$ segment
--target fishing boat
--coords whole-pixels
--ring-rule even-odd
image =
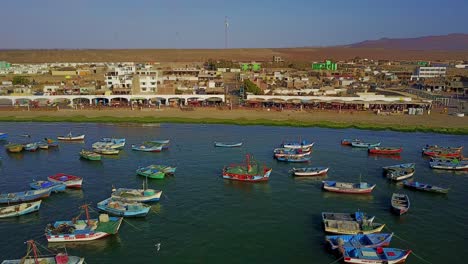
[[[0,207],[0,218],[4,218],[20,216],[23,215],[38,211],[40,208],[42,200],[38,200],[38,201],[26,203],[16,204],[18,205],[13,205],[5,207]]]
[[[405,250],[394,248],[384,248],[380,247],[374,248],[363,248],[347,247],[343,247],[340,251],[342,252],[344,263],[369,264],[389,264],[404,263],[409,255],[413,251],[409,250]]]
[[[413,182],[408,181],[404,181],[403,183],[405,187],[422,191],[431,192],[437,193],[446,194],[449,192],[449,188],[444,188],[427,184],[425,183],[420,183],[416,181],[411,181]]]
[[[92,161],[100,161],[102,157],[100,154],[90,151],[82,150],[80,152],[80,157],[84,159],[86,159]]]
[[[169,147],[169,142],[167,143],[161,143],[159,142],[163,142],[165,141],[161,141],[155,140],[157,141],[147,141],[143,142],[143,145],[151,146],[155,146],[157,147],[161,146],[162,150],[167,150]]]
[[[125,200],[116,199],[111,197],[97,203],[97,208],[112,215],[126,217],[145,217],[149,212],[151,206],[138,202],[132,202]]]
[[[164,179],[165,176],[173,175],[175,173],[176,167],[167,166],[163,165],[148,165],[150,166],[142,167],[138,168],[136,171],[137,174],[148,178],[159,179]]]
[[[413,177],[415,170],[414,168],[402,168],[400,169],[391,169],[386,171],[386,176],[387,178],[395,181],[399,181],[407,179]]]
[[[124,148],[124,147],[126,143],[126,139],[124,138],[103,138],[98,142],[96,142],[92,144],[92,148],[103,148],[120,149]]]
[[[371,148],[380,146],[381,143],[380,142],[376,143],[369,143],[358,141],[356,142],[351,142],[351,146],[353,147],[364,148]]]
[[[461,152],[463,148],[463,146],[455,147],[447,147],[435,145],[426,145],[422,150],[422,152],[431,151],[456,151]]]
[[[293,142],[284,142],[282,145],[283,148],[300,149],[308,148],[312,148],[315,142],[308,142],[305,140],[301,140],[303,141]]]
[[[149,152],[161,152],[163,147],[161,144],[150,145],[148,144],[146,144],[141,145],[132,145],[132,150],[138,151]]]
[[[355,221],[361,223],[364,221],[371,222],[374,220],[375,216],[369,216],[365,213],[358,211],[359,212],[351,213],[342,213],[326,212],[322,212],[322,221],[332,220],[343,221]]]
[[[370,234],[377,233],[381,232],[385,225],[385,224],[376,223],[367,221],[360,222],[354,221],[332,220],[323,220],[325,231],[329,233],[350,235],[363,234]]]
[[[58,192],[64,192],[66,188],[66,185],[60,182],[44,181],[33,181],[30,185],[31,189],[39,190],[40,189],[49,189],[53,192],[57,193]]]
[[[287,162],[298,163],[305,162],[309,162],[312,158],[313,157],[306,155],[307,156],[302,156],[290,155],[288,156],[280,156],[276,158],[278,161]]]
[[[455,158],[456,159],[432,159],[429,163],[431,168],[435,169],[454,170],[468,170],[468,160],[467,160]]]
[[[52,182],[57,182],[65,184],[67,188],[80,188],[82,187],[82,183],[83,179],[84,178],[76,176],[62,173],[59,173],[48,177],[48,180]]]
[[[361,140],[357,139],[349,140],[351,139],[342,139],[341,141],[341,145],[351,146],[352,144],[352,142],[361,142]]]
[[[153,202],[159,201],[163,191],[151,189],[146,189],[145,187],[142,189],[135,189],[123,188],[113,189],[112,192],[111,197],[114,198],[119,199],[123,199],[127,201],[136,202],[140,202],[144,203]]]
[[[251,182],[255,182],[268,181],[270,175],[272,170],[271,168],[267,168],[264,164],[263,166],[257,161],[249,154],[246,155],[246,160],[244,164],[232,164],[223,168],[222,175],[223,179]]]
[[[74,256],[70,256],[66,253],[59,253],[53,252],[44,247],[42,247],[49,251],[47,255],[42,255],[33,240],[30,240],[26,242],[28,246],[27,252],[25,256],[20,259],[10,260],[5,260],[0,264],[84,264],[85,259],[81,257]]]
[[[50,196],[52,190],[48,189],[41,189],[39,190],[32,190],[20,192],[12,193],[0,193],[0,204],[9,203],[7,204],[19,203],[37,200]]]
[[[462,156],[462,153],[459,151],[449,151],[431,150],[426,150],[428,151],[424,151],[423,154],[432,157],[440,157],[453,158],[457,158]]]
[[[330,181],[322,181],[323,183],[323,189],[324,189],[331,192],[346,193],[351,194],[367,194],[371,193],[376,186],[376,184],[369,184],[365,182],[353,183],[342,182]]]
[[[302,156],[310,155],[311,153],[311,148],[307,148],[303,149],[299,148],[300,149],[282,148],[275,148],[273,152],[275,158],[287,156],[304,157]]]
[[[23,149],[26,151],[35,152],[38,148],[38,147],[37,143],[28,143],[24,145]]]
[[[405,164],[400,164],[388,166],[383,167],[384,170],[391,170],[400,169],[413,168],[414,170],[415,166],[415,163],[403,163]]]
[[[90,219],[89,213],[87,204],[80,207],[83,209],[86,216],[86,220],[78,220],[81,214],[77,217],[70,221],[57,221],[51,224],[48,224],[45,230],[45,235],[48,242],[71,242],[90,241],[102,238],[111,235],[117,234],[123,219],[122,217],[110,217],[106,214],[99,215],[99,219]]]
[[[327,174],[327,173],[329,169],[328,167],[306,167],[302,168],[293,168],[292,171],[295,177],[296,176],[300,177],[315,176],[321,176]]]
[[[93,151],[96,153],[104,155],[118,155],[120,152],[120,150],[118,149],[106,147],[102,148],[95,148]]]
[[[399,155],[402,151],[403,150],[400,146],[400,148],[390,147],[372,147],[368,149],[368,152],[373,154],[390,155]]]
[[[10,152],[13,153],[17,153],[22,151],[23,149],[23,145],[21,144],[17,144],[11,143],[6,145],[5,144],[6,149]]]
[[[48,142],[36,142],[37,145],[39,149],[45,150],[49,149],[49,144],[46,143]]]
[[[410,202],[409,197],[405,194],[394,193],[392,194],[391,203],[391,207],[393,212],[399,215],[403,215],[404,214],[409,210],[410,206]]]
[[[330,248],[334,250],[343,247],[365,248],[369,248],[384,247],[389,246],[394,233],[380,233],[378,234],[368,234],[346,235],[326,236],[325,240],[330,246]]]
[[[58,136],[57,139],[63,141],[83,141],[85,137],[85,135],[74,136],[70,133],[66,136]]]
[[[48,148],[54,147],[58,147],[58,142],[52,139],[46,138],[44,138],[44,140],[47,144],[50,147]]]
[[[240,147],[244,144],[241,142],[214,142],[214,146],[217,147],[233,148],[234,147]]]
[[[7,140],[8,136],[8,134],[6,133],[0,133],[0,140]]]

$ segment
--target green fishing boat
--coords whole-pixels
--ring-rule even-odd
[[[23,145],[21,144],[17,144],[11,143],[6,145],[5,144],[5,148],[10,152],[13,153],[17,153],[22,151],[23,149]]]
[[[100,161],[102,156],[100,154],[90,151],[82,150],[80,153],[81,158],[93,161]]]
[[[167,175],[173,175],[175,172],[176,168],[174,167],[167,166],[163,165],[150,165],[150,166],[138,168],[136,172],[138,175],[150,178],[157,179],[163,179]]]

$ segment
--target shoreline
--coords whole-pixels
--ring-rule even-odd
[[[0,122],[71,122],[94,123],[134,123],[138,124],[159,123],[221,124],[246,126],[253,125],[301,127],[316,127],[338,129],[352,128],[366,130],[386,130],[404,132],[417,132],[462,135],[468,135],[468,122],[463,122],[465,118],[455,117],[437,113],[430,116],[411,116],[407,115],[389,116],[380,116],[367,112],[339,112],[334,111],[312,112],[285,110],[280,112],[272,111],[246,109],[242,110],[219,110],[212,108],[202,108],[188,112],[173,108],[158,110],[154,109],[134,110],[110,109],[94,110],[70,110],[48,111],[0,111]]]

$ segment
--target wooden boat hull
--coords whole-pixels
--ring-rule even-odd
[[[403,150],[402,148],[394,149],[381,149],[377,147],[373,147],[375,148],[370,148],[369,147],[368,152],[372,154],[387,155],[399,155],[402,151]]]
[[[0,140],[7,140],[8,136],[8,134],[6,133],[0,133]]]
[[[324,228],[326,232],[334,234],[343,235],[369,234],[380,233],[386,225],[384,224],[372,223],[370,227],[363,229],[358,223],[349,221],[336,221],[328,220],[324,222]]]
[[[111,215],[125,217],[144,217],[148,214],[151,207],[140,203],[133,203],[140,208],[136,209],[137,208],[132,208],[132,204],[127,202],[128,201],[123,202],[122,207],[116,207],[112,206],[112,197],[97,203],[97,208],[100,210],[110,214]],[[122,202],[118,201],[116,202],[118,203],[122,203]]]
[[[432,157],[440,157],[453,158],[457,158],[462,156],[461,152],[446,152],[430,151],[426,151],[422,154]]]
[[[103,157],[99,154],[88,152],[82,152],[84,151],[80,152],[80,157],[87,160],[94,161],[100,161],[102,158]]]
[[[39,181],[35,181],[31,183],[30,184],[31,189],[39,190],[40,189],[49,189],[53,192],[57,193],[58,192],[64,192],[66,188],[66,185],[62,183],[55,182],[49,181],[50,182]]]
[[[346,235],[326,236],[325,240],[332,250],[334,250],[344,246],[345,247],[352,247],[359,248],[364,247],[368,248],[385,247],[390,245],[391,240],[393,236],[393,233],[380,233],[378,234],[370,234],[364,235],[360,234],[356,235]],[[361,241],[365,241],[367,243],[362,243]]]
[[[458,170],[456,171],[463,170],[468,170],[468,162],[453,163],[451,162],[430,162],[430,167],[434,169],[451,170]]]
[[[45,234],[47,241],[52,243],[57,242],[82,242],[91,241],[103,238],[113,234],[108,232],[89,230],[82,230],[78,233],[73,232],[68,234],[54,234],[46,230]],[[117,233],[119,229],[122,222],[123,218],[109,217],[110,221],[114,222],[117,224],[114,231]],[[53,226],[57,226],[64,223],[74,226],[73,221],[56,221]],[[97,221],[97,219],[91,219],[91,221]]]
[[[263,175],[240,175],[229,173],[227,173],[224,169],[222,176],[224,179],[237,181],[252,182],[259,182],[268,181],[271,173],[272,169],[268,169]]]
[[[401,164],[390,166],[383,167],[384,170],[401,169],[412,168],[414,169],[415,167],[415,163],[404,163],[406,164]]]
[[[394,174],[398,172],[387,172],[387,178],[395,181],[399,181],[407,179],[413,177],[413,176],[415,172],[414,169],[412,172],[402,175],[396,175]]]
[[[57,139],[63,141],[83,141],[85,137],[85,135],[81,135],[79,136],[72,137],[66,136],[58,136]]]
[[[376,185],[370,185],[369,187],[361,188],[351,188],[340,186],[334,186],[332,181],[323,181],[323,189],[332,192],[350,194],[368,194],[372,192]],[[352,183],[344,183],[348,185]],[[336,182],[337,185],[340,182]]]
[[[416,190],[434,193],[445,194],[446,194],[449,192],[449,188],[443,188],[426,184],[422,183],[412,183],[405,181],[403,183],[405,187]]]
[[[364,264],[391,264],[404,263],[411,252],[411,250],[405,250],[389,248],[343,248],[343,259],[345,263]],[[378,249],[383,253],[375,253]],[[358,251],[362,253],[354,253],[352,253],[354,251]],[[364,254],[363,252],[368,252]]]
[[[350,146],[352,145],[352,142],[361,142],[360,140],[356,139],[351,140],[349,139],[342,139],[341,141],[341,145]]]
[[[144,146],[140,146],[132,145],[132,150],[138,151],[149,152],[161,152],[162,150],[162,146],[156,146],[158,147],[152,146],[154,147],[149,146],[149,147]]]
[[[394,213],[401,216],[401,215],[406,214],[410,207],[410,203],[409,198],[407,195],[403,194],[398,194],[394,193],[392,196],[391,201],[391,208]]]
[[[22,146],[24,145],[19,145],[19,144],[17,145],[10,145],[12,146],[7,145],[6,147],[9,152],[14,153],[18,153],[22,151],[24,147]]]
[[[236,143],[228,143],[216,142],[214,143],[215,147],[222,147],[229,148],[240,147],[244,144],[242,142]]]
[[[162,191],[157,190],[153,190],[151,191],[153,192],[144,194],[146,193],[144,192],[149,190],[138,189],[134,189],[120,188],[112,192],[112,193],[111,197],[117,199],[123,199],[127,201],[144,203],[155,202],[159,201],[162,194]],[[130,193],[135,192],[138,194],[134,195],[125,195],[125,193]]]
[[[48,180],[52,182],[56,182],[65,184],[67,188],[81,188],[82,186],[83,179],[80,177],[61,173],[59,174],[53,175],[48,177]]]
[[[29,257],[21,259],[13,260],[6,260],[1,263],[2,264],[24,264],[45,263],[58,263],[56,258],[57,257],[54,256],[50,257],[38,257],[36,263],[34,257]],[[68,262],[65,263],[68,264],[84,264],[85,259],[81,257],[73,256],[67,256]]]
[[[3,203],[12,204],[16,203],[20,203],[38,200],[44,198],[49,197],[51,193],[51,189],[43,189],[41,190],[33,190],[24,192],[4,194],[0,195],[0,204]]]
[[[298,163],[305,163],[310,161],[312,157],[308,156],[298,156],[300,157],[292,156],[281,156],[276,158],[279,161],[283,162]]]
[[[352,147],[365,148],[369,148],[376,147],[380,146],[380,142],[378,143],[371,143],[357,142],[353,142],[351,143]]]
[[[39,211],[41,204],[41,200],[38,201],[29,203],[23,203],[21,204],[4,207],[0,207],[0,218],[4,218],[13,217],[19,216]]]
[[[293,167],[293,172],[294,176],[301,177],[306,177],[321,176],[326,175],[329,169],[330,168],[316,169],[318,170],[308,171],[303,171],[297,170],[294,168]]]
[[[102,155],[118,155],[120,152],[120,150],[116,149],[101,149],[98,148],[94,149],[94,151],[95,152]]]
[[[300,144],[302,143],[286,143],[281,146],[284,148],[297,149],[301,149],[312,148],[315,143],[316,142],[311,142],[313,143]]]

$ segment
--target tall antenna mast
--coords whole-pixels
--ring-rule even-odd
[[[229,17],[225,16],[225,22],[224,20],[225,30],[225,49],[227,49],[228,45],[228,29],[229,25],[228,22],[228,18]]]

